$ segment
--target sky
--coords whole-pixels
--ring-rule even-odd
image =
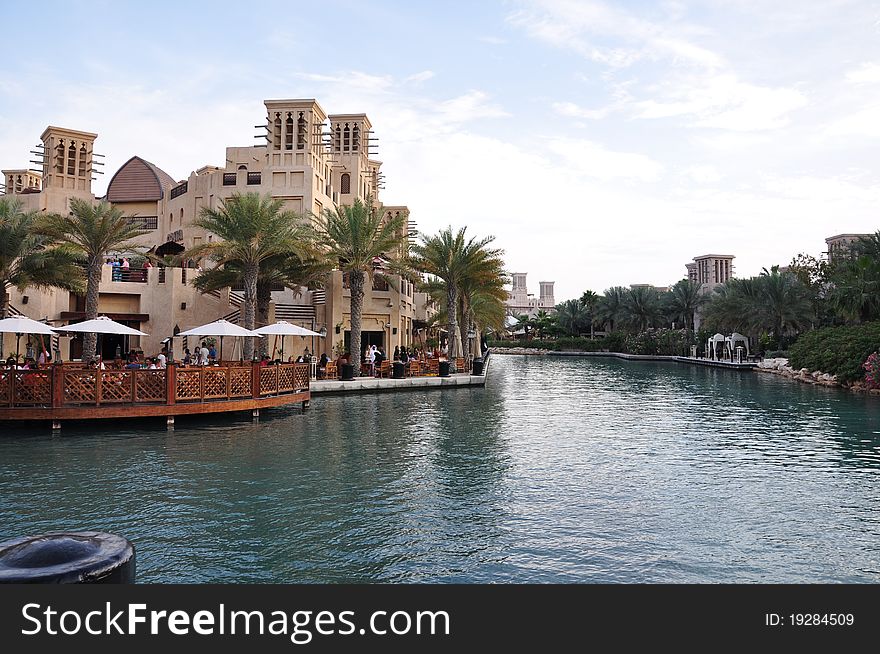
[[[214,2],[208,3],[61,2],[17,3],[4,8],[4,36],[0,43],[0,168],[24,168],[47,124],[99,133],[95,148],[107,163],[93,190],[102,196],[113,171],[137,154],[182,180],[203,164],[224,165],[226,146],[250,145],[265,119],[264,99],[316,98],[328,113],[367,113],[372,122],[387,183],[380,199],[388,205],[406,204],[421,231],[431,233],[451,224],[479,237],[493,235],[511,272],[528,272],[529,290],[538,294],[538,281],[555,281],[557,302],[616,285],[643,283],[665,286],[686,276],[685,263],[705,253],[734,254],[736,276],[750,276],[803,252],[819,256],[829,235],[880,230],[880,4],[869,1],[726,0],[637,2],[545,0],[410,2]]]

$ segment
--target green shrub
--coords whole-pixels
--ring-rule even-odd
[[[880,321],[853,326],[830,327],[814,330],[803,334],[790,348],[789,364],[795,369],[806,368],[811,371],[819,371],[837,376],[840,382],[852,382],[862,379],[864,375],[863,364],[870,354],[880,348]]]

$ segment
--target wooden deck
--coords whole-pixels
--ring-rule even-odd
[[[310,400],[308,364],[285,364],[262,366],[258,364],[198,367],[184,367],[170,366],[164,370],[128,369],[98,370],[69,365],[57,364],[42,370],[0,370],[0,421],[25,420],[49,420],[58,429],[61,420],[70,420],[164,416],[171,425],[175,416],[251,410],[256,416],[259,409],[300,402],[307,407]]]

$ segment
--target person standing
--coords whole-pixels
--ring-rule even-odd
[[[201,345],[201,349],[199,351],[199,365],[205,366],[208,365],[209,351],[207,347],[207,343],[203,341]]]
[[[167,366],[167,349],[163,348],[160,352],[157,358],[158,369],[165,369]]]

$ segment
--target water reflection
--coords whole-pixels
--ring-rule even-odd
[[[0,441],[0,538],[61,529],[103,529],[124,534],[136,541],[142,581],[356,582],[361,581],[552,581],[557,582],[880,581],[876,549],[880,503],[876,490],[880,451],[880,401],[830,389],[795,384],[775,377],[685,366],[612,360],[498,356],[493,359],[490,383],[485,388],[316,398],[306,415],[293,408],[266,412],[258,424],[241,417],[181,418],[171,434],[159,422],[67,426],[59,438],[31,429],[9,429]]]

